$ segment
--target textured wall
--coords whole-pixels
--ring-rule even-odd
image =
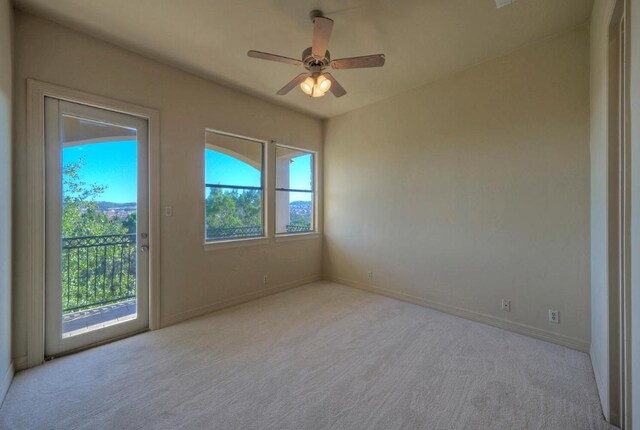
[[[334,279],[377,290],[506,326],[586,350],[590,341],[589,252],[589,38],[586,24],[563,34],[484,63],[437,82],[327,121],[325,133],[325,227],[324,272]],[[560,310],[560,325],[548,322],[548,309]],[[501,311],[501,297],[512,301],[512,312]],[[367,271],[374,271],[373,280],[367,280]]]
[[[265,140],[273,139],[284,144],[322,151],[322,127],[318,120],[220,86],[29,14],[17,13],[15,31],[16,40],[15,111],[16,138],[15,147],[16,219],[26,219],[26,170],[25,113],[26,79],[31,78],[160,110],[161,170],[161,206],[173,205],[173,217],[161,217],[161,317],[163,321],[171,321],[213,304],[264,290],[263,274],[270,276],[267,288],[319,276],[321,272],[321,239],[302,240],[228,249],[205,250],[203,246],[203,217],[204,139],[205,127]],[[26,295],[29,266],[26,253],[27,226],[23,223],[15,223],[16,254],[14,356],[26,355]],[[271,201],[275,192],[269,192]]]

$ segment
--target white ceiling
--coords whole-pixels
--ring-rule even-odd
[[[588,21],[593,0],[522,0],[498,9],[494,0],[87,0],[15,0],[16,7],[50,19],[220,83],[319,117],[331,117],[411,89],[482,61],[505,54],[526,44]],[[338,100],[329,94],[323,98],[311,99],[295,88],[288,96],[275,96],[276,91],[304,69],[298,67],[248,58],[245,51],[252,49],[298,58],[311,43],[312,25],[308,18],[309,10],[319,8],[335,22],[329,48],[332,58],[384,53],[387,61],[383,68],[332,71],[349,93]]]

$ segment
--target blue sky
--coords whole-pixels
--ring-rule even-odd
[[[295,189],[311,189],[312,181],[312,172],[310,168],[312,159],[311,153],[307,155],[296,157],[290,167],[290,188]]]
[[[136,202],[137,192],[137,148],[136,141],[115,141],[111,142],[87,144],[63,149],[63,164],[75,162],[84,157],[85,164],[81,169],[81,180],[87,183],[107,186],[105,191],[98,200],[120,203]],[[206,150],[206,183],[251,186],[260,186],[260,171],[232,157],[210,150]],[[309,168],[311,159],[311,153],[296,158],[290,166],[290,187],[296,189],[310,189],[311,173]],[[310,200],[311,193],[291,193],[289,201],[304,200]]]
[[[105,191],[97,200],[121,203],[135,202],[137,194],[137,141],[119,141],[81,145],[63,149],[62,159],[63,165],[77,161],[84,156],[85,165],[80,169],[81,180],[89,184],[107,186]]]
[[[290,184],[289,188],[294,189],[311,189],[312,185],[312,172],[310,168],[312,159],[311,153],[306,155],[297,157],[293,159],[294,162],[290,164]],[[299,193],[291,192],[289,196],[289,202],[300,201],[310,201],[313,193]]]

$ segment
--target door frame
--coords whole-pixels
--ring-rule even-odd
[[[138,251],[147,247],[149,214],[148,159],[148,120],[139,117],[48,97],[45,101],[45,196],[46,203],[45,236],[45,359],[67,354],[72,351],[83,349],[90,345],[148,330],[149,324],[149,297],[148,288],[149,266],[149,253]],[[63,152],[67,146],[63,136],[65,115],[99,123],[110,124],[121,129],[132,128],[136,130],[135,142],[136,164],[136,211],[138,219],[135,237],[135,263],[136,273],[135,293],[136,310],[134,318],[71,336],[64,336],[63,285],[64,272],[63,259],[62,210],[65,192],[63,184],[64,159]],[[71,142],[71,146],[82,145],[94,145],[98,142],[104,142],[104,138],[93,139],[88,135],[88,140]]]
[[[44,362],[45,352],[45,182],[45,96],[135,116],[148,121],[149,202],[149,329],[154,330],[160,328],[160,159],[159,112],[156,110],[31,79],[27,79],[27,201],[28,215],[26,221],[28,229],[27,247],[30,264],[27,295],[27,368],[36,366]]]
[[[608,396],[606,400],[609,412],[609,422],[623,429],[631,427],[631,337],[630,333],[631,309],[631,154],[630,127],[630,91],[629,71],[630,45],[628,21],[629,4],[628,0],[615,0],[610,16],[608,31],[607,76],[607,167],[608,289],[609,306],[608,311]]]

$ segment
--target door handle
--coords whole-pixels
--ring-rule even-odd
[[[147,245],[144,245],[140,246],[140,251],[143,252],[147,252],[149,250],[149,246]]]

